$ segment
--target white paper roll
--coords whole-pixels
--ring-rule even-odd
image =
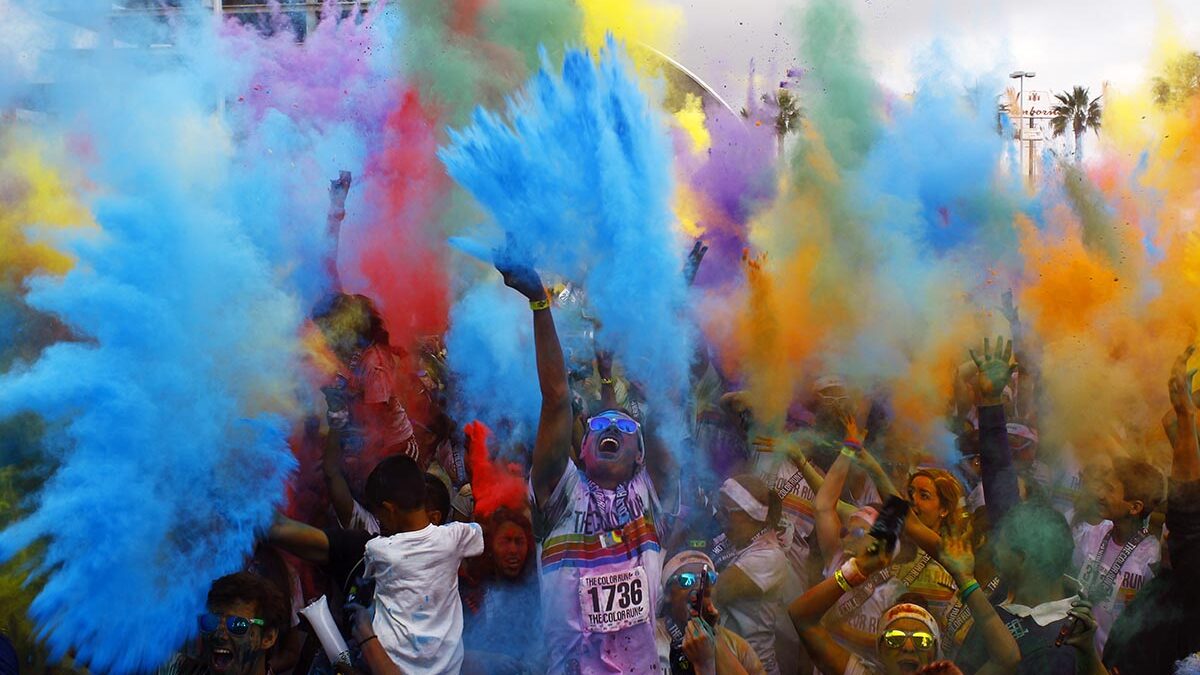
[[[329,609],[326,597],[322,596],[299,612],[305,617],[313,628],[331,664],[343,663],[348,665],[350,660],[349,650],[336,625]]]

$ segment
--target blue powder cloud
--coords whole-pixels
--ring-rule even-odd
[[[69,651],[95,672],[132,673],[156,667],[194,634],[210,581],[238,569],[284,496],[284,482],[295,464],[286,444],[298,370],[296,338],[301,312],[295,296],[250,235],[247,217],[233,206],[240,191],[274,189],[278,186],[237,182],[237,147],[215,113],[224,88],[222,63],[214,58],[212,25],[182,26],[171,59],[153,50],[105,50],[62,64],[47,102],[51,112],[71,111],[48,121],[44,132],[75,134],[91,143],[84,169],[97,188],[89,206],[103,232],[97,237],[66,242],[79,263],[64,278],[31,278],[26,300],[30,307],[60,318],[83,341],[52,345],[32,364],[19,364],[0,378],[0,418],[31,411],[50,421],[47,440],[62,450],[58,470],[31,501],[32,513],[0,536],[0,559],[8,559],[38,539],[46,541],[46,555],[34,572],[46,578],[30,610],[56,659]]]
[[[681,449],[686,432],[681,412],[695,332],[685,317],[686,289],[681,273],[684,248],[672,231],[671,143],[663,119],[651,107],[623,50],[610,39],[596,62],[585,50],[567,50],[561,72],[554,72],[543,51],[543,66],[519,95],[510,100],[503,115],[477,109],[471,127],[449,131],[450,143],[439,153],[448,171],[491,214],[496,229],[475,233],[485,241],[503,241],[497,229],[512,235],[516,244],[542,272],[565,277],[583,286],[591,309],[602,325],[596,337],[647,391],[662,437],[674,448]]]

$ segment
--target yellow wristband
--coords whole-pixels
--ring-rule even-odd
[[[548,309],[550,305],[549,299],[541,299],[543,300],[530,301],[530,308],[534,311],[538,311]]]
[[[838,585],[842,588],[844,592],[850,592],[852,588],[848,581],[845,578],[841,570],[839,569],[834,572],[834,578]]]

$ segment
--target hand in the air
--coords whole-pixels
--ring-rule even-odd
[[[520,253],[513,237],[510,232],[506,239],[506,244],[504,248],[496,250],[494,258],[496,268],[501,274],[506,285],[518,291],[532,302],[545,300],[547,296],[539,274],[528,264],[526,256]]]
[[[1179,355],[1173,364],[1170,378],[1168,385],[1171,404],[1177,415],[1189,415],[1195,413],[1196,407],[1192,397],[1193,388],[1192,384],[1196,371],[1187,369],[1188,362],[1195,351],[1195,345],[1189,345],[1184,352]]]
[[[974,575],[975,561],[969,538],[965,536],[959,537],[951,537],[943,535],[940,541],[937,559],[942,566],[957,580],[971,579]]]
[[[1002,405],[1004,388],[1010,383],[1012,374],[1017,368],[1017,364],[1012,360],[1013,346],[1011,340],[1007,341],[998,336],[994,353],[988,338],[984,339],[982,359],[971,349],[969,353],[977,369],[976,390],[979,406]]]

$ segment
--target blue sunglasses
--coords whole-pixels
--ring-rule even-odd
[[[636,434],[638,430],[638,423],[630,419],[623,417],[612,417],[600,415],[589,419],[587,424],[591,432],[602,432],[615,425],[618,430],[626,434]]]
[[[199,627],[201,632],[205,634],[211,634],[217,631],[223,620],[228,632],[233,635],[244,635],[248,632],[251,625],[265,626],[264,620],[257,618],[246,618],[234,615],[220,615],[210,612],[199,615]]]
[[[683,588],[691,588],[699,582],[702,573],[688,572],[684,572],[676,575],[672,578]],[[714,570],[707,571],[708,582],[710,586],[716,584],[718,576]]]

